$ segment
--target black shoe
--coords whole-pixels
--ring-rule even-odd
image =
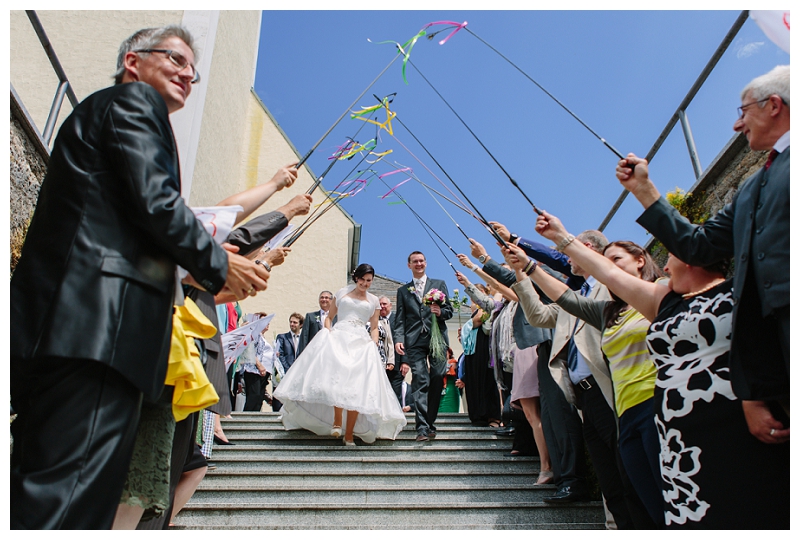
[[[429,439],[435,439],[437,435],[437,431],[435,430],[429,430],[428,435]]]
[[[423,433],[419,433],[416,438],[415,441],[418,442],[426,442],[430,440],[428,435],[427,435]]]
[[[214,435],[214,443],[220,445],[233,445],[235,444],[229,441],[225,441],[218,437],[219,436]]]
[[[545,503],[558,504],[585,501],[589,500],[589,496],[586,493],[574,491],[569,486],[558,489],[554,495],[542,499]]]
[[[508,426],[499,429],[495,431],[495,435],[500,436],[514,436],[516,431],[516,428],[512,426]]]

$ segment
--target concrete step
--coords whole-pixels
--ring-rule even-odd
[[[580,503],[567,506],[555,506],[537,502],[469,502],[443,508],[438,504],[408,503],[399,508],[397,504],[364,503],[353,506],[340,503],[318,504],[289,503],[277,505],[235,502],[226,504],[214,503],[195,503],[191,500],[175,520],[176,525],[189,529],[362,529],[385,530],[410,529],[501,529],[602,528],[603,518],[602,504],[598,502]]]
[[[317,458],[280,461],[270,461],[243,459],[233,459],[222,461],[214,461],[218,471],[263,472],[277,475],[293,471],[309,474],[327,474],[333,471],[343,470],[351,474],[366,472],[398,472],[410,469],[433,468],[441,474],[447,474],[458,471],[470,473],[505,473],[539,470],[539,461],[520,461],[526,458],[504,461],[488,459],[456,462],[432,459],[425,460],[419,459],[411,463],[357,455],[357,448],[353,453],[353,457],[337,457],[326,459]]]
[[[280,505],[300,503],[355,505],[370,504],[404,504],[409,501],[420,504],[440,505],[485,502],[489,503],[506,502],[540,502],[544,496],[552,495],[554,488],[534,485],[520,486],[493,485],[482,486],[478,489],[454,489],[438,482],[401,487],[376,486],[368,487],[355,487],[347,485],[347,479],[343,479],[340,484],[327,487],[316,487],[294,488],[265,486],[261,487],[235,486],[220,488],[201,487],[197,490],[192,499],[193,503],[202,504],[216,502],[232,503],[236,502]]]
[[[454,461],[477,458],[486,459],[516,460],[525,459],[524,457],[507,457],[510,448],[490,446],[489,447],[464,445],[442,445],[435,444],[403,444],[380,446],[373,445],[369,447],[370,456],[399,461],[407,461],[412,462],[418,458],[435,456],[439,459]],[[266,444],[262,445],[250,444],[237,444],[233,446],[214,446],[212,461],[217,462],[245,457],[264,460],[285,460],[299,458],[329,458],[337,453],[348,452],[352,449],[340,444],[328,446],[314,445],[304,446],[296,445],[289,449],[284,445]],[[535,457],[526,459],[539,459]]]
[[[226,437],[235,444],[295,444],[336,446],[343,445],[342,440],[328,436],[319,436],[303,429],[287,431],[282,428],[273,429],[249,428],[226,430]],[[511,447],[514,438],[497,436],[492,432],[463,429],[450,430],[443,428],[438,430],[436,439],[428,442],[416,443],[416,433],[412,431],[401,431],[395,440],[379,439],[372,446],[416,445],[477,444],[481,446],[493,443],[502,448]],[[356,444],[361,445],[366,445],[356,437]],[[218,447],[227,445],[214,445]]]
[[[223,427],[228,424],[239,422],[267,422],[280,424],[280,417],[281,413],[267,412],[232,412],[232,419],[221,418],[221,422]],[[443,424],[472,425],[467,414],[460,413],[442,413],[437,416],[436,425]],[[413,427],[415,420],[414,415],[407,413],[405,416],[408,423]],[[497,429],[484,426],[482,426],[486,429]]]
[[[445,476],[434,470],[408,470],[397,472],[376,471],[353,474],[348,471],[332,471],[321,475],[309,474],[302,472],[286,472],[279,475],[258,471],[252,472],[218,469],[213,471],[209,471],[198,489],[252,488],[257,487],[294,489],[305,488],[321,488],[328,489],[334,487],[372,489],[423,489],[432,486],[456,490],[469,489],[480,489],[484,486],[516,486],[529,487],[534,484],[538,476],[538,470],[519,471],[503,473],[488,473],[459,471],[450,473]],[[546,485],[539,488],[553,490],[553,485]]]

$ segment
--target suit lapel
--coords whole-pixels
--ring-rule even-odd
[[[413,280],[407,284],[405,288],[409,293],[411,297],[413,297],[421,306],[421,301],[417,296],[414,281],[413,283]]]

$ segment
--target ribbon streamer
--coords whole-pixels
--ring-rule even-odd
[[[351,119],[356,119],[379,126],[377,130],[384,129],[392,136],[393,132],[391,120],[397,115],[389,109],[389,105],[392,101],[387,95],[379,104],[369,107],[362,107],[362,110],[351,114]],[[363,117],[382,108],[385,109],[387,117],[383,123],[379,123],[375,120],[370,118],[365,118]]]
[[[455,28],[449,35],[440,41],[439,40],[439,45],[443,45],[454,35],[460,30],[466,27],[468,23],[465,21],[462,23],[457,23],[453,21],[438,21],[429,23],[423,26],[423,30],[432,26],[437,25],[444,24],[448,24],[454,26]],[[431,39],[437,34],[448,29],[448,27],[428,35],[428,39]]]

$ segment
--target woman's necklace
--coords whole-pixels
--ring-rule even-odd
[[[726,280],[723,278],[721,278],[716,280],[707,286],[699,290],[686,293],[681,296],[684,298],[688,298],[696,296],[710,290]]]

